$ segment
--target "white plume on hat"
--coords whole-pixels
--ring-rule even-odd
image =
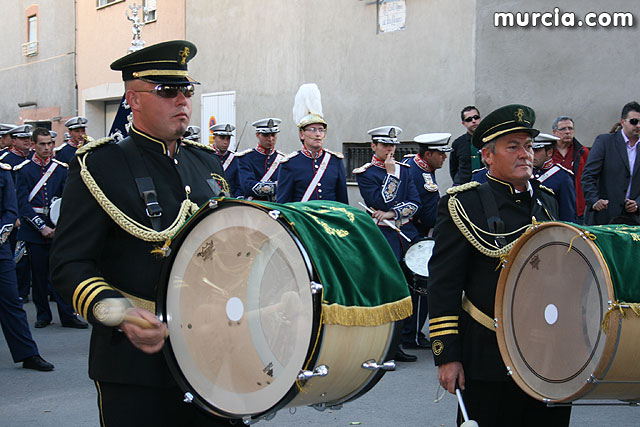
[[[306,83],[301,85],[296,94],[295,97],[293,109],[293,118],[298,127],[301,128],[312,123],[321,123],[327,125],[323,117],[321,95],[317,85],[314,83]]]

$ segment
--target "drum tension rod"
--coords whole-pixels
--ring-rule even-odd
[[[373,358],[362,363],[361,367],[365,369],[373,370],[394,371],[396,367],[395,361],[391,360],[380,364],[378,364]]]
[[[311,281],[310,283],[311,293],[314,295],[322,291],[323,289],[323,285],[314,281]]]
[[[276,210],[272,210],[268,212],[268,214],[272,219],[277,220],[279,219],[280,215],[280,211]]]
[[[602,380],[597,378],[592,374],[587,380],[586,382],[590,384],[639,384],[640,382],[640,381],[636,381],[614,380]]]
[[[245,425],[251,425],[256,423],[262,420],[268,421],[272,420],[275,416],[277,412],[278,411],[274,411],[263,416],[253,418],[250,416],[246,416],[242,418],[244,426]]]
[[[315,367],[313,371],[305,370],[301,370],[297,377],[298,381],[306,381],[312,378],[317,376],[322,377],[327,376],[329,372],[329,367],[325,365],[320,365]]]

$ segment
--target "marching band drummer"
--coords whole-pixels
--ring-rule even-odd
[[[238,197],[242,196],[242,190],[239,181],[239,177],[238,166],[239,162],[234,151],[229,150],[232,135],[235,130],[235,126],[228,123],[220,123],[210,127],[210,131],[213,135],[213,148],[217,156],[219,157],[225,172],[225,176],[230,188],[230,194],[234,197]]]
[[[397,261],[401,262],[404,253],[408,249],[410,242],[417,237],[418,233],[412,219],[420,207],[420,199],[410,174],[410,165],[394,161],[395,146],[400,143],[397,137],[403,130],[396,126],[383,126],[369,130],[368,134],[372,137],[371,147],[373,151],[371,162],[353,170],[358,184],[360,193],[367,207],[373,210],[372,215],[393,251]],[[399,347],[395,357],[396,361],[413,362],[417,360],[417,356],[406,353]],[[388,225],[390,221],[399,231],[395,230]],[[400,232],[410,240],[408,241],[400,235]]]
[[[483,119],[474,133],[472,143],[480,150],[489,170],[486,184],[471,182],[450,189],[440,202],[434,235],[435,245],[429,264],[430,277],[428,283],[431,343],[440,385],[453,394],[459,384],[468,414],[482,426],[565,426],[569,424],[570,408],[551,408],[524,393],[510,377],[500,355],[493,319],[495,298],[501,257],[507,254],[512,244],[533,220],[552,220],[557,217],[558,207],[553,195],[532,177],[533,165],[533,138],[540,132],[534,128],[535,114],[532,109],[523,105],[508,105],[494,111]],[[458,410],[458,426],[464,421]]]
[[[236,153],[239,161],[239,182],[244,197],[250,199],[274,201],[277,187],[277,170],[285,154],[275,149],[281,120],[277,118],[265,118],[251,123],[256,129],[256,135],[258,142],[257,147]]]
[[[440,195],[435,172],[442,167],[447,157],[447,153],[453,151],[449,141],[451,137],[451,133],[428,133],[415,136],[414,141],[418,143],[419,149],[418,153],[405,156],[403,163],[410,165],[411,176],[420,197],[420,208],[412,219],[421,239],[430,236],[436,221],[438,203],[440,199]],[[404,348],[430,348],[430,343],[422,331],[428,314],[427,295],[417,293],[411,286],[410,288],[413,306],[413,314],[405,320],[402,335],[402,343]]]
[[[52,239],[55,233],[55,227],[49,217],[49,208],[53,200],[62,196],[67,173],[67,165],[53,157],[53,143],[50,131],[44,128],[35,128],[31,137],[34,144],[34,156],[14,168],[16,175],[16,192],[22,224],[18,231],[17,238],[26,243],[30,261],[33,299],[37,312],[36,328],[43,328],[51,324],[53,318],[49,304],[49,256]],[[57,304],[59,317],[63,327],[86,329],[88,324],[78,319],[71,306],[65,303],[55,291],[50,290]]]
[[[54,149],[55,158],[65,163],[69,164],[77,149],[79,147],[84,143],[86,135],[86,128],[88,123],[88,119],[82,116],[77,116],[69,119],[65,122],[65,126],[68,128],[69,138],[64,143]]]
[[[340,153],[329,151],[323,147],[327,131],[327,124],[322,114],[322,110],[319,90],[314,83],[301,85],[296,95],[293,110],[295,122],[298,128],[302,149],[289,154],[283,159],[279,168],[277,195],[276,202],[281,203],[315,200],[330,200],[348,204],[345,168],[342,160],[344,156]]]
[[[184,394],[177,385],[162,353],[168,327],[155,316],[156,290],[162,286],[160,273],[167,259],[153,252],[182,225],[185,217],[216,194],[211,179],[224,183],[222,165],[208,146],[187,141],[180,142],[191,117],[194,82],[188,75],[187,63],[196,55],[196,46],[187,41],[177,40],[152,45],[122,57],[111,64],[111,69],[121,71],[125,86],[125,96],[133,115],[129,136],[118,143],[108,138],[86,144],[79,148],[71,162],[51,257],[53,286],[93,325],[88,374],[95,382],[98,393],[99,420],[102,426],[126,426],[229,425],[228,422],[204,413],[196,405],[184,403]],[[121,213],[111,217],[107,212]]]

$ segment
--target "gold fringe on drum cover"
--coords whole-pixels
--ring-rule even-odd
[[[631,310],[636,316],[640,317],[640,303],[631,303],[619,302],[617,301],[611,304],[604,317],[601,325],[604,332],[608,334],[609,325],[609,321],[611,316],[615,311],[619,311],[620,317],[624,318],[626,315],[625,309]]]
[[[374,307],[346,307],[338,304],[322,305],[323,324],[334,324],[346,326],[377,326],[401,320],[411,316],[412,312],[412,304],[410,296],[400,300]]]

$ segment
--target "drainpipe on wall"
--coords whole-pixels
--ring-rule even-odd
[[[74,50],[73,48],[74,59],[73,63],[74,67],[74,77],[75,99],[75,112],[74,116],[78,116],[79,114],[78,92],[77,73],[77,9],[78,5],[77,4],[77,0],[75,0],[74,3]]]

